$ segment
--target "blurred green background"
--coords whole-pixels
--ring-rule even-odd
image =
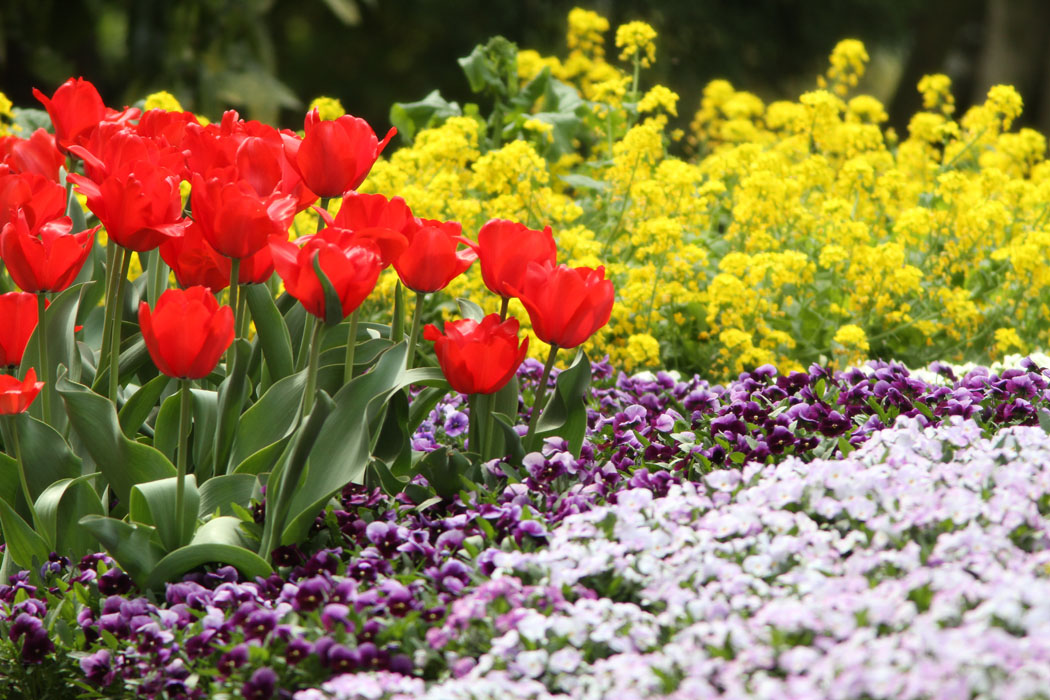
[[[813,87],[832,47],[842,38],[860,38],[873,58],[862,88],[883,99],[898,130],[920,106],[915,84],[924,73],[943,72],[952,77],[960,114],[992,84],[1007,82],[1016,85],[1027,103],[1024,123],[1047,131],[1050,124],[1050,41],[1050,2],[1039,0],[775,0],[669,0],[662,2],[523,0],[289,0],[0,0],[0,89],[19,106],[37,106],[30,93],[34,85],[49,94],[66,78],[81,75],[94,82],[110,106],[123,106],[162,88],[175,94],[184,106],[214,119],[231,106],[247,117],[300,129],[306,105],[319,94],[340,98],[347,110],[385,131],[392,102],[417,100],[437,87],[448,100],[474,101],[455,60],[497,33],[524,47],[564,57],[567,12],[576,5],[602,13],[612,22],[607,53],[615,59],[612,37],[618,24],[637,18],[650,22],[659,32],[657,64],[643,79],[643,87],[660,82],[681,93],[680,120],[686,126],[699,102],[700,89],[711,79],[724,78],[767,99],[792,98]]]

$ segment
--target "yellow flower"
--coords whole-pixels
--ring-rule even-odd
[[[144,102],[144,109],[147,110],[160,109],[160,110],[181,112],[183,109],[177,98],[167,91],[159,91],[151,94],[147,96]]]
[[[610,27],[609,21],[597,13],[577,7],[570,11],[568,17],[568,30],[566,43],[569,49],[578,49],[599,58],[604,55],[604,34]]]
[[[662,109],[672,116],[677,116],[677,111],[676,106],[679,99],[678,94],[661,85],[656,85],[648,91],[638,104],[638,112],[643,113],[654,112],[658,109]]]
[[[1018,334],[1016,329],[1011,327],[997,328],[994,333],[995,343],[995,351],[1000,358],[1014,351],[1022,353],[1026,351],[1026,346]]]
[[[325,96],[321,96],[314,99],[310,104],[308,111],[312,111],[314,108],[318,109],[321,120],[334,120],[346,114],[345,110],[339,99]]]
[[[946,75],[942,74],[924,75],[918,83],[918,91],[923,95],[923,107],[927,110],[936,110],[945,115],[953,114],[955,107],[954,97],[951,92],[951,79]]]
[[[629,372],[637,369],[650,368],[660,368],[660,346],[658,341],[651,335],[647,333],[630,335],[627,340],[626,351],[627,364],[624,369]]]
[[[655,41],[657,33],[650,24],[639,21],[632,21],[617,27],[615,42],[616,47],[621,49],[619,58],[624,61],[632,60],[636,55],[642,67],[649,67],[655,59]]]

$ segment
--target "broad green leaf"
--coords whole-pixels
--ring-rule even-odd
[[[74,327],[81,296],[86,285],[77,285],[66,289],[51,302],[44,314],[47,333],[47,354],[48,364],[51,369],[50,379],[54,383],[55,373],[60,365],[66,367],[73,381],[79,378],[80,360],[74,337]],[[34,330],[26,346],[18,376],[25,376],[25,372],[31,367],[35,368],[39,380],[42,375],[39,365],[39,328]],[[66,417],[58,400],[52,401],[51,416],[44,418],[43,413],[43,402],[37,399],[30,407],[30,412],[35,418],[39,418],[61,430],[65,427]]]
[[[122,327],[123,339],[121,343],[121,349],[118,361],[118,377],[123,379],[136,372],[148,363],[152,362],[149,356],[145,343],[140,334],[137,326],[124,320]],[[99,369],[92,384],[92,389],[98,390],[108,385],[109,365]]]
[[[431,368],[404,370],[407,344],[400,343],[382,355],[372,371],[356,378],[341,389],[334,398],[335,406],[314,446],[307,471],[295,492],[287,528],[281,536],[281,543],[300,541],[318,511],[335,492],[352,482],[361,483],[370,459],[371,434],[368,428],[384,409],[391,395],[410,385],[440,386],[445,380],[440,370]]]
[[[290,435],[298,422],[306,380],[306,372],[302,371],[287,376],[273,384],[260,399],[241,416],[232,452],[232,464],[238,465],[250,456],[262,449]]]
[[[9,418],[18,432],[23,462],[26,472],[26,479],[31,495],[35,499],[54,482],[64,478],[74,478],[81,475],[81,459],[76,456],[62,437],[55,429],[23,412]]]
[[[462,487],[462,484],[450,465],[450,450],[440,448],[431,452],[418,463],[417,469],[427,480],[431,488],[440,496],[445,499],[453,499]]]
[[[95,536],[120,566],[138,585],[142,586],[164,553],[158,544],[153,541],[154,528],[146,525],[130,523],[114,518],[88,515],[82,518],[79,523]]]
[[[56,388],[63,399],[73,428],[114,492],[123,504],[128,504],[131,490],[134,485],[174,476],[176,467],[157,449],[128,439],[122,432],[112,403],[81,385],[61,377]]]
[[[233,515],[231,504],[236,503],[246,507],[250,504],[251,497],[257,487],[257,478],[250,474],[230,474],[215,477],[204,483],[199,489],[200,502],[197,516],[203,519],[218,511],[222,515]]]
[[[266,285],[249,285],[243,287],[255,326],[258,338],[272,381],[277,381],[291,374],[294,370],[294,361],[290,333]]]
[[[242,460],[234,469],[233,474],[257,475],[272,471],[291,438],[288,436],[263,448]]]
[[[237,369],[246,366],[250,352],[249,344],[243,339],[234,341],[233,347],[236,356],[234,360],[232,373],[222,382],[218,394],[218,405],[217,428],[214,436],[215,444],[214,453],[215,457],[213,471],[216,475],[228,473],[228,464],[243,406],[250,389],[246,374]]]
[[[204,483],[214,475],[214,443],[212,436],[214,435],[218,411],[218,394],[215,390],[191,389],[191,393],[193,405],[192,412],[192,459],[193,469],[199,483]]]
[[[140,387],[126,402],[119,412],[118,416],[121,429],[127,437],[134,439],[139,429],[146,420],[170,382],[170,378],[165,375],[159,375]]]
[[[222,516],[211,520],[199,528],[189,544],[172,552],[159,561],[150,574],[146,584],[148,589],[159,589],[164,583],[177,580],[185,573],[205,564],[226,564],[235,566],[246,578],[267,577],[274,572],[269,564],[257,554],[246,547],[246,542],[241,531],[241,521],[236,517]]]
[[[43,492],[37,500],[35,507],[45,539],[52,545],[53,550],[75,559],[98,549],[98,543],[92,535],[79,525],[79,520],[86,515],[104,515],[105,511],[99,496],[90,483],[97,475],[88,474],[74,479],[63,479],[55,482]]]
[[[458,298],[456,299],[461,315],[466,319],[470,319],[480,323],[483,319],[485,314],[482,308],[474,302],[464,298]]]
[[[178,441],[178,426],[180,418],[180,392],[175,392],[167,397],[162,404],[155,422],[153,446],[165,455],[168,460],[174,463]]]
[[[547,437],[556,436],[564,438],[567,442],[571,453],[578,458],[586,431],[587,421],[586,400],[590,383],[591,369],[586,353],[580,350],[571,366],[559,374],[554,388],[539,418],[537,425],[537,435],[541,440]]]
[[[178,533],[176,502],[177,478],[173,477],[145,483],[138,484],[132,488],[129,507],[129,513],[131,521],[154,526],[166,551],[170,552],[189,542],[195,529],[197,516],[199,511],[200,497],[194,474],[187,474],[184,481],[183,524],[183,531]]]
[[[47,542],[4,500],[0,499],[0,526],[3,532],[5,542],[16,564],[23,569],[28,569],[32,572],[37,570],[40,565],[48,559],[49,549]]]
[[[420,101],[407,103],[394,103],[390,110],[390,123],[397,128],[399,134],[410,145],[418,132],[423,129],[438,125],[450,117],[462,115],[462,111],[458,103],[445,100],[438,90],[433,90]]]
[[[372,450],[373,456],[386,464],[394,475],[405,476],[411,472],[411,434],[407,429],[409,420],[409,406],[406,392],[397,392],[391,396]]]

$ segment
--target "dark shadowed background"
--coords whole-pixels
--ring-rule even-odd
[[[1014,83],[1026,101],[1024,123],[1050,132],[1050,2],[1039,0],[753,0],[667,0],[660,2],[597,0],[178,0],[0,0],[0,89],[19,106],[36,106],[30,91],[35,86],[50,94],[66,77],[83,76],[94,82],[110,106],[122,106],[163,88],[175,94],[186,107],[213,118],[232,106],[248,117],[299,128],[306,104],[319,94],[340,98],[347,110],[385,130],[392,102],[417,100],[436,87],[449,99],[465,102],[473,99],[455,60],[497,33],[524,47],[564,57],[567,12],[577,5],[600,12],[612,22],[607,53],[615,60],[612,38],[616,25],[636,18],[650,22],[659,32],[657,62],[642,84],[661,82],[681,93],[680,120],[686,125],[698,104],[700,90],[710,79],[723,78],[766,99],[791,98],[812,87],[832,47],[843,37],[865,41],[872,61],[864,88],[884,100],[894,125],[901,130],[920,103],[915,86],[924,73],[943,72],[952,77],[959,113],[996,83]]]

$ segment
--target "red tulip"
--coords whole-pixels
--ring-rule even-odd
[[[557,265],[529,263],[521,288],[512,290],[528,311],[534,332],[540,340],[560,348],[573,348],[583,343],[609,321],[614,300],[614,289],[611,281],[604,279],[604,267],[593,269],[585,267],[571,268],[565,265]]]
[[[140,161],[145,161],[155,167],[163,168],[175,174],[181,180],[187,173],[185,154],[162,141],[151,139],[139,133],[135,128],[124,124],[104,122],[85,139],[83,144],[71,146],[69,151],[83,160],[86,176],[97,185],[102,185],[108,175],[126,170]]]
[[[242,181],[230,182],[220,177],[205,178],[195,174],[191,191],[191,201],[194,218],[200,225],[204,237],[215,250],[230,258],[248,258],[266,246],[269,238],[275,235],[288,237],[288,229],[295,215],[296,199],[276,192],[261,198],[249,183]]]
[[[0,163],[6,164],[16,173],[33,172],[58,184],[60,167],[65,163],[65,156],[58,150],[54,136],[42,128],[38,128],[27,140],[15,136],[0,138]]]
[[[459,223],[421,220],[421,227],[409,233],[409,246],[393,263],[394,267],[405,286],[417,292],[428,293],[443,289],[456,277],[463,273],[477,259],[477,255],[470,247],[457,251],[457,246],[464,241],[460,236],[461,228]]]
[[[90,253],[97,227],[71,235],[72,223],[70,217],[63,217],[43,224],[35,234],[30,230],[24,213],[19,212],[17,220],[9,223],[0,232],[0,253],[14,282],[25,292],[55,292],[65,290],[78,275]]]
[[[38,309],[37,300],[33,294],[21,292],[11,292],[0,295],[0,319],[4,319],[0,326],[0,367],[16,367],[21,364],[27,343],[38,323]]]
[[[33,95],[43,104],[51,119],[59,145],[65,150],[82,136],[95,127],[106,117],[107,109],[101,97],[93,84],[82,78],[70,78],[58,88],[50,100],[39,89],[33,88]]]
[[[419,227],[419,223],[404,200],[398,196],[388,199],[382,194],[363,194],[355,192],[348,192],[343,196],[340,209],[334,220],[328,222],[330,226],[346,229],[363,238],[371,238],[380,247],[385,266],[390,264],[400,256],[407,244],[407,237]],[[389,232],[398,232],[397,236],[392,236]],[[326,212],[321,212],[322,217],[326,217]]]
[[[556,246],[549,225],[541,231],[530,229],[523,224],[499,219],[492,219],[483,225],[479,231],[477,244],[472,245],[479,257],[483,281],[488,289],[503,297],[513,296],[510,290],[520,288],[529,262],[556,264]]]
[[[273,237],[269,243],[275,269],[282,280],[288,293],[300,301],[308,312],[322,319],[326,319],[326,312],[324,290],[314,268],[314,259],[318,258],[321,269],[331,282],[341,301],[342,318],[346,318],[361,305],[374,288],[383,266],[378,246],[369,241],[355,241],[349,232],[339,229],[326,229],[310,237],[300,249],[297,244],[279,237]]]
[[[386,145],[396,133],[396,128],[391,128],[381,142],[365,120],[348,115],[332,120],[321,120],[318,109],[309,111],[305,119],[305,134],[294,155],[289,150],[289,160],[302,177],[307,187],[321,197],[338,197],[351,190],[355,190],[363,181]]]
[[[215,251],[204,238],[199,225],[194,221],[186,229],[183,236],[170,239],[162,243],[159,250],[162,258],[171,268],[179,285],[184,288],[195,286],[205,286],[215,293],[229,286],[231,269],[230,259]],[[274,269],[269,247],[264,247],[257,253],[241,260],[238,277],[241,284],[256,284],[266,282],[272,276]]]
[[[453,389],[465,394],[489,394],[497,392],[509,382],[521,364],[527,351],[528,337],[518,344],[519,323],[516,319],[510,318],[501,323],[499,314],[489,314],[479,323],[471,319],[446,322],[444,335],[432,323],[424,327],[424,339],[434,341],[439,365]]]
[[[15,220],[19,209],[24,213],[30,230],[34,231],[43,223],[62,216],[66,208],[66,192],[62,186],[44,176],[34,173],[0,174],[0,228]]]
[[[230,306],[220,306],[213,294],[203,287],[195,286],[185,290],[167,290],[161,296],[152,312],[146,302],[140,302],[139,321],[142,334],[149,353],[158,369],[167,376],[185,379],[201,379],[211,372],[234,339],[234,315]]]
[[[30,368],[26,373],[25,379],[21,381],[10,375],[0,375],[0,415],[12,415],[26,411],[43,387],[43,382],[36,381],[36,373],[34,368]]]
[[[142,252],[155,249],[166,239],[181,235],[189,220],[182,217],[182,203],[178,175],[167,169],[144,160],[129,163],[109,174],[99,185],[84,176],[70,174],[69,178],[86,197],[88,206],[106,229],[108,237],[126,249]]]
[[[102,121],[124,121],[138,116],[140,112],[136,109],[127,109],[120,113],[107,108],[93,84],[82,78],[70,78],[58,88],[50,99],[37,89],[33,88],[33,94],[44,106],[52,120],[58,145],[64,150],[81,141]]]

